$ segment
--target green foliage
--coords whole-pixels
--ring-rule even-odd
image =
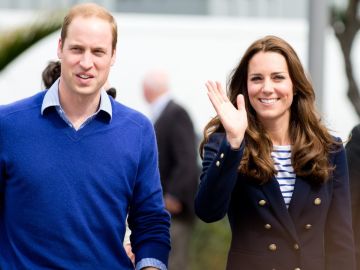
[[[331,6],[330,9],[330,13],[332,21],[338,21],[345,22],[347,18],[346,19],[347,13],[346,15],[346,10],[339,8],[335,6]]]
[[[227,218],[225,218],[220,221],[213,223],[208,224],[201,221],[197,220],[193,234],[191,242],[190,253],[190,270],[201,270],[205,269],[210,270],[218,270],[225,269],[226,265],[227,257],[227,253],[229,248],[231,237],[230,227]]]
[[[60,14],[56,13],[57,14],[52,14],[45,17],[46,18],[22,27],[20,27],[14,30],[2,33],[0,33],[0,72],[12,61],[23,52],[30,47],[35,43],[48,35],[61,28],[61,24],[62,22]]]

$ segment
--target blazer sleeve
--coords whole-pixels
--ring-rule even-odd
[[[195,200],[195,211],[198,217],[205,222],[214,222],[223,218],[227,214],[231,198],[232,192],[236,184],[238,176],[238,169],[242,156],[244,148],[244,144],[242,144],[239,150],[232,150],[226,139],[225,134],[221,133],[216,133],[211,135],[208,142],[204,147],[204,158],[202,164],[202,172],[200,178],[200,182]]]
[[[334,161],[335,169],[333,173],[333,179],[328,180],[332,182],[332,197],[326,222],[325,241],[326,270],[346,269],[351,270],[355,269],[355,256],[353,236],[351,212],[350,199],[350,194],[348,174],[347,164],[345,152],[342,146],[341,150],[335,153]]]

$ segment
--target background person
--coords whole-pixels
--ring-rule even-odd
[[[351,195],[352,216],[354,232],[354,236],[356,255],[356,261],[357,269],[360,270],[360,232],[356,228],[360,228],[360,125],[356,125],[351,132],[351,136],[349,141],[346,145],[346,151],[348,163],[349,171],[349,175]]]
[[[171,213],[171,225],[170,229],[172,248],[169,259],[169,269],[174,270],[184,270],[188,269],[189,258],[188,257],[190,238],[194,225],[194,210],[193,203],[198,181],[198,174],[199,170],[197,165],[196,148],[196,138],[192,122],[188,114],[184,108],[175,102],[171,96],[168,75],[165,71],[157,70],[153,70],[146,74],[143,81],[143,91],[146,101],[150,104],[151,116],[154,126],[157,140],[159,155],[159,165],[161,181],[163,189],[166,209]]]

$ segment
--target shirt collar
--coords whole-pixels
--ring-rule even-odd
[[[60,78],[58,78],[54,83],[47,91],[42,102],[41,113],[43,115],[45,110],[50,107],[61,107],[59,99],[59,84]],[[101,95],[100,104],[98,112],[100,111],[104,111],[105,112],[109,115],[110,119],[112,118],[112,107],[110,99],[105,90],[101,89]]]

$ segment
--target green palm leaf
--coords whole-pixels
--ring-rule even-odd
[[[42,17],[47,19],[38,20],[28,25],[16,28],[16,29],[6,32],[0,33],[0,72],[11,62],[22,53],[37,42],[48,35],[56,31],[61,28],[62,18],[62,13],[56,13],[54,14],[50,14]]]

